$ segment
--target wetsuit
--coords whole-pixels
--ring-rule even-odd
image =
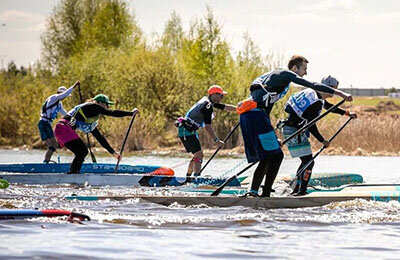
[[[213,108],[221,109],[222,111],[225,107],[225,104],[216,103],[212,104],[208,97],[204,97],[199,100],[196,104],[192,106],[186,114],[185,117],[192,120],[201,127],[203,127],[207,124],[211,124],[213,117]],[[182,142],[185,148],[188,153],[195,153],[201,150],[201,146],[199,140],[197,131],[191,131],[187,130],[183,125],[178,128],[178,135]]]
[[[286,104],[285,110],[289,115],[284,124],[283,131],[284,138],[290,135],[298,130],[308,122],[319,116],[323,108],[328,109],[332,107],[333,105],[322,98],[318,92],[310,89],[306,89],[292,95]],[[308,131],[299,135],[291,140],[287,143],[289,151],[292,157],[300,157],[301,163],[297,171],[298,173],[312,158],[311,146],[308,140],[309,135],[308,132],[311,133],[321,144],[325,139],[319,132],[316,123],[308,128]],[[314,163],[313,161],[298,178],[296,187],[293,191],[293,193],[305,194],[309,180],[310,180]],[[347,111],[337,108],[331,112],[338,114],[344,115]]]
[[[300,77],[292,71],[283,69],[277,69],[262,75],[253,81],[250,87],[251,97],[257,104],[258,107],[240,115],[240,124],[244,141],[246,156],[249,162],[260,162],[254,173],[250,195],[257,195],[263,178],[266,177],[263,189],[262,196],[269,197],[272,190],[272,185],[278,172],[281,163],[283,159],[283,153],[280,147],[273,129],[271,125],[269,116],[275,102],[285,96],[289,89],[291,82],[323,92],[330,93],[334,93],[335,90],[323,84],[310,82]]]
[[[75,130],[77,129],[87,133],[92,133],[96,140],[111,154],[115,154],[114,150],[100,132],[97,127],[99,115],[105,115],[115,117],[133,116],[133,112],[117,110],[109,110],[96,103],[85,103],[77,106],[70,110],[65,117],[56,124],[55,131],[56,137],[60,145],[66,147],[73,152],[75,156],[70,168],[70,173],[79,173],[83,162],[88,153],[86,146],[80,137],[76,134]]]

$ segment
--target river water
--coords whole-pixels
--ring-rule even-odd
[[[8,188],[0,191],[0,208],[43,209],[56,208],[88,214],[92,219],[81,224],[66,222],[65,218],[40,218],[24,220],[0,220],[0,258],[7,259],[33,258],[38,259],[69,259],[73,257],[80,259],[262,259],[270,258],[277,259],[350,259],[399,259],[400,251],[400,203],[396,201],[386,203],[358,200],[331,204],[321,207],[297,209],[282,209],[264,210],[239,207],[223,208],[198,206],[192,207],[183,207],[178,205],[167,207],[132,199],[123,201],[68,201],[62,198],[73,193],[82,195],[89,194],[106,195],[131,194],[141,192],[148,194],[160,194],[168,189],[121,187],[92,187],[63,185],[51,186],[23,185],[12,185]],[[362,174],[366,183],[400,183],[400,157],[371,157],[319,156],[313,172],[345,172]],[[177,176],[184,176],[187,165],[183,163],[189,159],[160,156],[135,156],[124,158],[121,163],[162,165],[174,168]],[[212,176],[233,175],[246,165],[244,158],[218,158],[213,160],[204,173]],[[42,160],[43,151],[0,150],[0,163],[21,162],[38,162]],[[284,176],[292,173],[298,168],[299,160],[286,157],[282,165],[279,175]],[[97,158],[99,162],[116,162],[112,157]],[[67,162],[73,157],[64,155],[60,160]],[[278,183],[273,187],[279,192],[282,184]],[[8,198],[16,195],[15,199]]]

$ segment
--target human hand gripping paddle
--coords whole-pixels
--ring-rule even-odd
[[[129,126],[126,133],[121,149],[119,154],[117,163],[115,169],[114,173],[117,173],[120,161],[122,157],[122,155],[124,148],[125,145],[131,129],[136,115],[140,112],[139,111],[136,107],[132,112],[133,112],[132,118]]]
[[[295,177],[291,180],[290,185],[293,190],[296,188],[298,178],[316,158],[321,152],[327,148],[327,146],[325,143],[322,148],[311,158],[309,162],[305,165],[297,172]],[[350,117],[338,130],[328,141],[328,143],[332,142],[333,140],[344,128],[354,117]]]
[[[87,133],[86,132],[87,142],[88,147],[91,157],[93,163],[97,163],[97,162],[96,158],[91,149],[91,147],[89,138],[89,134]],[[80,82],[79,81],[76,83],[78,86],[79,94],[80,98],[80,102],[83,103],[83,100],[80,86]]]
[[[335,109],[345,102],[345,100],[343,99],[335,105],[330,108],[320,115],[299,129],[294,133],[281,142],[281,146],[285,144],[291,139],[299,134],[303,131],[307,129],[321,119],[327,115],[327,114]],[[249,169],[253,166],[259,162],[254,162],[235,175],[234,175],[229,178],[210,195],[212,196],[218,196],[227,184]]]
[[[206,163],[201,169],[198,174],[199,175],[201,174],[206,167],[215,156],[222,147],[223,146],[219,146],[212,156],[209,159]],[[225,138],[223,141],[224,144],[231,136],[238,127],[239,127],[240,123],[237,123],[234,127]]]

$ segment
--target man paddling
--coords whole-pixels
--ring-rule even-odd
[[[218,85],[213,85],[207,90],[208,95],[199,100],[196,104],[191,107],[184,118],[178,118],[176,125],[178,128],[178,135],[187,152],[194,154],[189,164],[186,177],[188,182],[193,172],[195,177],[199,176],[200,171],[203,158],[203,154],[197,131],[200,127],[204,127],[209,136],[218,146],[222,146],[224,142],[218,138],[213,129],[211,124],[214,117],[213,108],[234,112],[237,107],[233,105],[220,103],[223,98],[227,93]]]
[[[88,153],[88,149],[82,140],[74,130],[79,130],[87,133],[91,133],[104,148],[117,159],[121,159],[120,154],[113,149],[105,138],[100,132],[97,127],[99,115],[103,115],[117,117],[133,116],[134,113],[138,113],[138,109],[133,109],[132,111],[112,110],[108,110],[109,106],[113,104],[105,94],[98,94],[92,99],[85,103],[78,105],[68,112],[66,116],[57,123],[54,131],[57,139],[61,147],[64,146],[73,152],[75,156],[72,162],[68,173],[73,174],[79,173],[83,162]]]
[[[283,136],[286,138],[295,132],[308,122],[319,116],[323,108],[328,109],[334,106],[325,99],[333,96],[332,94],[319,92],[312,89],[306,89],[292,95],[287,102],[285,106],[285,111],[289,114],[288,118],[284,121],[283,132]],[[310,133],[321,143],[326,147],[329,147],[330,143],[319,133],[316,123],[308,128],[308,131],[303,132],[296,137],[287,142],[288,149],[293,159],[294,157],[300,157],[301,163],[297,171],[299,173],[308,162],[312,160],[312,152],[309,140]],[[297,175],[297,184],[291,195],[305,195],[309,181],[311,177],[314,162],[312,162],[302,173]],[[331,76],[327,76],[322,79],[321,83],[337,89],[339,83],[337,79]],[[331,112],[338,114],[348,116],[352,118],[357,118],[356,114],[347,110],[336,108]]]
[[[291,82],[322,92],[337,95],[348,101],[352,101],[351,95],[332,88],[324,84],[310,82],[302,78],[307,72],[307,65],[308,61],[302,56],[295,55],[290,60],[288,64],[288,69],[276,69],[262,75],[254,80],[250,87],[250,99],[246,100],[239,105],[237,110],[240,115],[240,124],[244,141],[246,156],[249,163],[260,162],[254,173],[251,188],[251,190],[245,195],[250,196],[259,196],[258,191],[264,176],[265,181],[261,197],[269,197],[272,190],[272,185],[276,177],[281,163],[283,159],[283,153],[269,118],[270,113],[274,104],[288,92]]]
[[[80,85],[80,81],[76,81],[71,87],[67,89],[66,87],[62,86],[59,87],[56,94],[54,94],[48,97],[42,106],[41,111],[40,119],[38,123],[38,127],[40,132],[41,139],[46,142],[48,148],[45,154],[43,163],[49,163],[51,159],[52,155],[56,150],[58,148],[58,144],[55,138],[53,133],[52,126],[53,120],[57,118],[59,112],[64,116],[68,113],[63,107],[62,100],[70,95],[75,87]]]

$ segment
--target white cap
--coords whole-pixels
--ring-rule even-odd
[[[339,81],[335,78],[329,75],[329,76],[323,78],[321,82],[323,84],[327,85],[331,87],[336,88],[338,87]]]
[[[68,89],[64,86],[60,86],[57,91],[58,94],[59,92],[59,94],[64,92]]]

